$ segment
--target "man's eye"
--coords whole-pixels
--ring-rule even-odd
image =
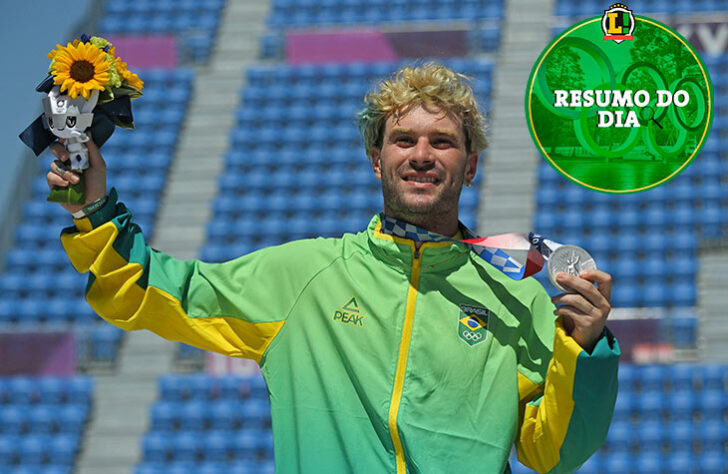
[[[398,137],[395,139],[395,143],[402,145],[410,145],[414,143],[413,139],[409,137]]]
[[[436,147],[443,148],[451,147],[454,146],[452,140],[446,139],[438,139],[433,142],[433,143]]]
[[[72,116],[68,116],[66,120],[66,123],[68,127],[75,127],[76,123],[76,117]]]

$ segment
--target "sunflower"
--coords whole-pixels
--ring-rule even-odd
[[[131,86],[139,90],[143,90],[144,83],[138,76],[137,74],[130,72],[127,68],[127,63],[123,62],[120,57],[116,57],[114,61],[116,70],[121,76],[124,81]]]
[[[63,47],[59,44],[57,44],[57,50],[55,49],[51,51],[47,54],[48,58],[52,60],[52,63],[54,61],[57,54]],[[82,42],[80,40],[76,39],[74,39],[72,44],[74,48],[75,47]],[[51,65],[52,68],[52,64]]]
[[[52,73],[54,77],[54,84],[61,86],[61,92],[68,91],[68,95],[75,99],[80,93],[85,99],[89,99],[91,91],[95,89],[103,91],[109,82],[109,70],[111,63],[107,59],[107,53],[91,43],[69,43],[64,47],[58,45],[56,50],[49,53],[49,57],[53,59],[52,68]]]

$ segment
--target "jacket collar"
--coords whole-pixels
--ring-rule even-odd
[[[402,236],[394,235],[383,230],[382,220],[384,216],[380,213],[373,217],[367,229],[369,244],[372,251],[378,258],[390,264],[408,269],[412,266],[416,248],[414,239]],[[461,242],[443,238],[448,240],[424,241],[418,250],[422,269],[441,269],[461,265],[469,258],[470,250],[468,246]],[[460,227],[463,238],[473,238],[474,234],[460,222]]]

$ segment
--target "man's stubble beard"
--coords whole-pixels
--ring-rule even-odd
[[[457,213],[460,193],[462,188],[463,179],[452,188],[445,189],[434,199],[430,196],[424,196],[427,202],[421,202],[414,193],[409,195],[415,199],[404,200],[404,193],[397,192],[397,186],[392,184],[388,178],[384,178],[385,174],[383,172],[382,177],[382,190],[385,210],[388,216],[398,218],[415,224],[446,216],[454,212]],[[400,179],[396,176],[395,180]]]

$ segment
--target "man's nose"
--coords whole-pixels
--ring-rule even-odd
[[[413,150],[411,157],[411,163],[422,166],[433,162],[433,158],[431,152],[429,141],[426,137],[420,137],[417,142]]]

